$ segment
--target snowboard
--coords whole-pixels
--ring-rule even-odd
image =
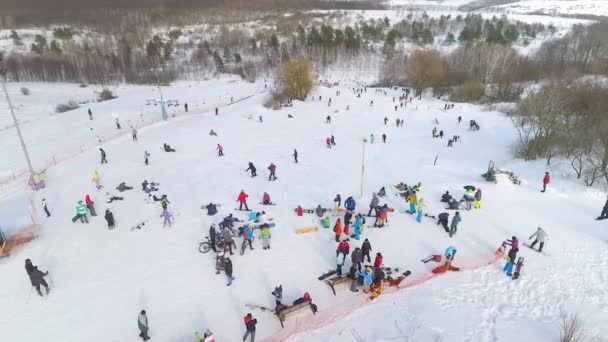
[[[240,211],[244,211],[249,212],[253,210],[249,209],[240,209],[236,208],[233,210]]]
[[[136,225],[131,228],[130,231],[132,231],[136,229],[140,229],[145,226],[148,222],[148,220],[145,220]]]
[[[269,202],[271,203],[260,203],[258,204],[265,205],[276,205],[276,203]]]
[[[337,272],[337,270],[332,270],[328,272],[324,274],[323,274],[316,279],[320,280],[324,280],[336,274]]]
[[[315,210],[311,209],[303,209],[303,211],[302,209],[303,213],[311,214],[315,212]],[[293,211],[297,213],[298,209],[297,208]]]
[[[528,248],[533,250],[538,253],[545,255],[547,255],[543,250],[542,252],[535,248],[531,247],[531,245],[527,243],[523,243],[524,246],[528,247]]]
[[[275,223],[266,223],[266,225],[270,228],[271,228],[275,227]],[[262,225],[260,224],[261,225],[256,225],[255,224],[254,229],[262,229]]]
[[[602,220],[608,219],[608,217],[603,218],[599,217],[598,216],[595,220],[601,221]]]

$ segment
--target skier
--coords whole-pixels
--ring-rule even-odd
[[[244,171],[250,171],[251,173],[251,177],[253,177],[257,176],[257,172],[256,174],[257,169],[255,167],[252,162],[249,162],[248,168]]]
[[[150,154],[146,149],[144,152],[145,165],[148,165],[149,164],[149,160]]]
[[[72,223],[76,222],[79,218],[82,223],[89,223],[86,215],[87,209],[87,208],[84,203],[80,200],[77,205],[76,208],[76,216],[72,218]]]
[[[600,220],[608,218],[608,199],[607,199],[602,211],[600,215],[597,219]]]
[[[134,128],[132,128],[132,141],[135,142],[137,141],[137,130]]]
[[[361,249],[362,253],[362,257],[364,260],[366,256],[367,258],[367,262],[369,263],[371,262],[370,253],[372,250],[371,244],[367,238],[366,238],[363,243]]]
[[[547,236],[547,234],[539,225],[536,232],[529,237],[529,239],[535,238],[535,239],[530,246],[533,250],[536,243],[540,243],[538,252],[542,252]]]
[[[138,327],[140,331],[140,332],[139,336],[145,341],[146,341],[151,338],[148,335],[148,329],[149,331],[148,323],[148,319],[145,310],[141,310],[141,311],[138,317]]]
[[[50,217],[51,215],[48,209],[47,204],[45,199],[43,197],[42,202],[42,206],[44,211],[46,215],[46,217]]]
[[[233,239],[232,235],[229,229],[224,229],[222,235],[222,236],[224,240],[224,245],[223,252],[225,255],[227,248],[229,251],[231,256],[233,253],[232,248],[235,243]]]
[[[462,120],[462,117],[460,116],[459,115],[457,121],[458,119],[458,124],[460,124]]]
[[[344,266],[345,260],[345,254],[343,253],[338,253],[337,258],[337,270],[336,274],[339,276],[343,275],[342,274],[342,267]]]
[[[98,171],[95,171],[93,177],[92,176],[92,181],[96,184],[96,188],[99,190],[104,187],[101,184],[101,180]]]
[[[120,130],[121,128],[121,127],[118,117],[115,119],[116,128]]]
[[[461,221],[461,217],[459,212],[457,211],[452,219],[450,226],[449,236],[451,237],[456,234],[458,226],[458,225]]]
[[[245,210],[249,211],[249,209],[246,202],[248,197],[248,194],[245,193],[242,189],[236,201],[240,203],[239,208],[239,210],[242,210],[243,205],[245,206]]]
[[[244,323],[246,327],[246,332],[243,337],[243,341],[246,341],[247,337],[251,335],[250,342],[254,342],[256,329],[257,319],[253,318],[252,314],[248,313],[244,318]]]
[[[333,206],[336,208],[340,207],[342,203],[340,194],[337,194],[333,201],[335,205]]]
[[[353,264],[350,269],[349,274],[349,278],[351,279],[351,283],[350,290],[353,292],[358,292],[358,280],[360,268],[359,270],[356,265]]]
[[[338,218],[334,226],[335,238],[336,242],[338,242],[340,241],[340,237],[342,233],[342,224],[339,218]]]
[[[188,103],[186,103],[185,102],[184,107],[185,112],[188,112]]]
[[[437,225],[442,225],[442,226],[446,232],[447,233],[449,233],[448,223],[449,217],[449,213],[447,213],[443,212],[445,213],[440,213],[438,216],[438,220]]]
[[[331,149],[331,140],[328,136],[325,141],[326,143],[327,148],[330,149]]]
[[[374,142],[374,136],[372,133],[370,136],[370,140],[373,145]]]
[[[474,196],[475,202],[475,209],[481,209],[481,204],[482,192],[480,188],[477,188],[477,190]]]
[[[358,247],[357,246],[353,252],[352,251],[351,257],[351,261],[353,265],[356,265],[358,271],[362,270],[361,269],[361,264],[363,261],[363,257],[361,249]]]
[[[223,147],[222,145],[218,143],[216,149],[218,152],[218,156],[220,156],[220,157],[224,155],[223,152]]]
[[[243,239],[247,241],[249,245],[251,251],[255,249],[252,246],[253,235],[253,231],[251,227],[247,224],[243,227],[242,234]]]
[[[331,117],[329,114],[326,118],[326,123],[331,123]]]
[[[218,109],[216,106],[215,110],[215,114],[217,117],[218,113]]]
[[[389,118],[385,117],[384,120],[385,125],[387,125],[388,119]]]
[[[263,196],[263,200],[262,204],[267,205],[268,205],[272,204],[271,199],[268,193],[266,192],[264,192]]]
[[[356,202],[355,201],[352,197],[353,196],[349,196],[345,202],[345,208],[350,211],[354,211],[356,206]]]
[[[50,291],[49,287],[44,278],[44,276],[48,275],[48,272],[41,272],[38,268],[37,266],[33,266],[33,267],[32,271],[28,273],[30,280],[31,284],[36,288],[37,293],[41,296],[43,296],[42,292],[41,292],[40,287],[42,284],[46,290],[46,294],[48,295]],[[26,268],[27,270],[27,266],[26,264]]]
[[[101,164],[108,163],[106,157],[106,153],[104,149],[103,148],[99,148],[101,159]]]
[[[418,211],[416,220],[417,222],[421,222],[422,220],[424,207],[425,207],[423,198],[421,198],[418,202],[417,209]]]
[[[413,192],[407,197],[407,201],[409,204],[409,214],[412,214],[416,213],[417,198],[416,193],[417,192]]]
[[[292,156],[294,157],[295,164],[296,163],[298,163],[298,153],[296,149],[294,149],[294,152]]]
[[[166,227],[167,223],[169,226],[170,229],[172,224],[171,217],[172,219],[172,214],[165,208],[163,208],[163,211],[161,215],[159,216],[163,218],[163,227]]]
[[[233,266],[230,258],[228,257],[226,257],[224,261],[224,270],[228,281],[227,286],[230,286],[235,278],[233,276]]]
[[[276,170],[276,165],[272,163],[271,163],[268,168],[268,169],[270,172],[269,178],[268,179],[269,181],[274,180],[278,179],[277,178],[275,174]]]
[[[330,140],[331,145],[335,146],[336,145],[335,140],[335,138],[333,134],[332,133]]]
[[[88,112],[88,113],[90,120],[93,120],[93,117],[91,109],[89,107]]]
[[[275,287],[274,291],[270,293],[274,296],[275,300],[275,311],[278,311],[278,308],[282,305],[281,300],[282,302],[282,293],[283,291],[281,283],[279,286]]]
[[[546,187],[550,182],[550,177],[549,172],[545,172],[545,176],[543,178],[543,189],[544,190],[540,191],[544,193],[546,191]]]
[[[115,228],[115,223],[113,215],[113,214],[108,207],[106,209],[104,217],[107,222],[108,228],[109,229],[111,230]]]
[[[125,182],[121,182],[116,188],[119,192],[123,192],[127,190],[131,190],[134,188],[132,187],[127,186]]]
[[[271,233],[269,228],[267,224],[263,224],[259,237],[262,241],[264,250],[270,249],[270,245]]]
[[[386,137],[387,137],[385,133],[382,134],[382,139],[383,143],[386,143]]]
[[[94,202],[91,200],[89,195],[86,195],[85,198],[85,202],[86,206],[89,211],[91,216],[97,216],[96,213],[94,206]]]

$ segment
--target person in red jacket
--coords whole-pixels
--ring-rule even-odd
[[[544,190],[540,191],[544,193],[546,191],[546,187],[550,182],[550,176],[548,172],[545,172],[545,175],[543,179],[543,189]]]
[[[382,257],[381,253],[377,253],[377,254],[375,258],[374,264],[374,268],[380,268],[382,266],[383,262],[383,255]]]
[[[331,139],[328,137],[327,136],[326,141],[327,148],[331,149]]]
[[[245,206],[245,210],[249,211],[249,209],[246,202],[248,195],[242,190],[239,195],[237,201],[238,202],[240,203],[239,208],[239,210],[242,210],[243,205]]]
[[[250,337],[250,342],[253,342],[255,339],[255,335],[256,329],[257,319],[253,318],[252,314],[248,313],[244,318],[244,323],[246,327],[246,332],[244,336],[243,337],[243,341],[246,341],[247,337],[251,336]]]
[[[303,208],[300,206],[298,206],[296,212],[297,212],[297,216],[303,216]]]
[[[347,255],[349,254],[350,246],[348,242],[348,239],[344,239],[346,240],[341,241],[338,245],[336,252],[337,256],[340,253]]]
[[[85,201],[87,208],[90,212],[91,217],[92,216],[96,216],[96,212],[94,206],[94,202],[91,200],[89,195],[87,194],[85,197]]]
[[[262,204],[267,205],[268,205],[272,204],[271,199],[268,193],[265,192],[263,195],[263,200]]]

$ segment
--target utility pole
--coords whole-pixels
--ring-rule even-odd
[[[31,162],[30,157],[25,144],[19,124],[15,114],[13,105],[8,93],[6,85],[8,69],[0,66],[0,75],[2,79],[2,86],[11,114],[20,142],[27,164],[30,175],[30,181],[34,181],[34,177],[35,173]],[[0,62],[2,61],[0,57]]]

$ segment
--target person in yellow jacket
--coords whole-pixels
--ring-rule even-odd
[[[413,192],[407,197],[407,201],[409,204],[409,213],[412,214],[416,213],[417,199],[417,197],[415,192]]]

